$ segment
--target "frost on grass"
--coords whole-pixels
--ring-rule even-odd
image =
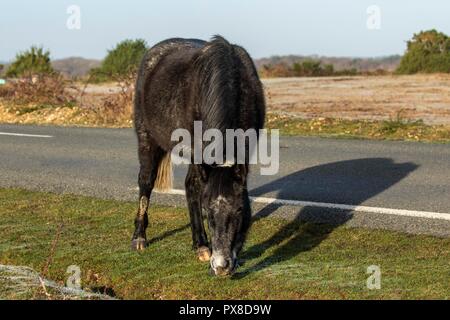
[[[36,297],[35,293],[38,289],[46,298],[53,299],[84,299],[107,300],[114,299],[113,297],[103,294],[93,293],[80,289],[65,287],[55,282],[41,277],[41,275],[30,267],[22,266],[0,265],[0,299],[8,298],[29,298]]]

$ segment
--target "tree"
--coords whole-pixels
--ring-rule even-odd
[[[16,55],[16,59],[10,66],[7,70],[6,75],[8,77],[15,77],[30,76],[36,74],[46,74],[53,73],[54,71],[51,65],[50,52],[45,50],[41,47],[32,46],[29,50],[20,53]]]
[[[450,37],[433,29],[434,30],[425,31],[415,34],[411,40],[407,42],[407,50],[401,61],[399,66],[396,71],[397,73],[404,74],[412,74],[420,72],[428,73],[443,72],[450,73]]]
[[[146,40],[139,39],[135,40],[125,40],[117,44],[116,47],[109,51],[101,66],[98,68],[91,70],[91,75],[98,80],[106,80],[112,77],[119,76],[123,76],[136,71],[143,56],[147,49],[147,45],[145,41]]]

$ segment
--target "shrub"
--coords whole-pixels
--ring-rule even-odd
[[[320,61],[310,60],[306,60],[300,63],[294,63],[293,65],[294,75],[297,76],[317,76],[321,75],[322,71],[321,63]]]
[[[6,77],[30,77],[37,74],[49,74],[54,72],[54,71],[51,65],[50,52],[45,50],[41,47],[32,46],[29,50],[17,54],[15,61],[10,65],[6,73]]]
[[[279,63],[274,65],[270,64],[263,65],[263,67],[259,70],[260,76],[264,78],[265,77],[269,78],[272,77],[289,77],[293,76],[292,71],[289,67],[289,66],[283,63]]]
[[[147,49],[147,45],[145,41],[146,40],[138,39],[136,40],[125,40],[116,45],[114,49],[108,51],[108,53],[102,64],[99,68],[92,69],[90,73],[91,79],[96,82],[110,80],[114,77],[120,77],[127,76],[131,73],[135,73],[143,56]]]
[[[119,87],[119,91],[115,93],[110,95],[105,99],[102,102],[98,109],[101,113],[104,122],[112,124],[117,123],[121,123],[132,120],[133,107],[134,87],[135,79],[133,74],[129,73],[128,75],[122,76],[116,80]]]
[[[435,30],[430,30],[428,31],[423,31],[417,34],[414,34],[413,38],[407,43],[407,50],[401,61],[399,66],[396,71],[398,74],[412,74],[421,72],[426,73],[432,73],[441,72],[450,73],[450,37],[442,33]]]
[[[259,69],[259,73],[261,77],[265,78],[276,77],[310,77],[333,76],[354,76],[362,73],[355,68],[349,69],[345,69],[335,70],[334,65],[332,64],[325,64],[324,66],[320,60],[315,60],[309,59],[293,63],[291,66],[284,63],[279,63],[272,65],[264,65]],[[365,72],[368,74],[372,74],[371,72]],[[375,74],[379,74],[376,72],[372,73]]]
[[[70,85],[70,81],[64,79],[62,75],[55,73],[50,74],[43,74],[33,79],[21,79],[17,81],[11,81],[0,89],[0,98],[4,98],[15,104],[21,105],[30,103],[39,104],[44,104],[58,106],[69,106],[75,104],[76,89]]]

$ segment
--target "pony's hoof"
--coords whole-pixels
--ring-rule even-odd
[[[146,239],[142,238],[136,238],[138,239],[133,239],[131,245],[132,250],[135,250],[140,251],[144,250],[147,245],[146,244]]]
[[[211,257],[211,252],[209,248],[205,246],[201,246],[203,247],[199,247],[196,251],[197,256],[200,261],[205,262],[209,261]]]

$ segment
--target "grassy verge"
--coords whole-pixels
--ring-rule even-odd
[[[241,258],[241,266],[234,278],[215,278],[208,275],[208,266],[196,260],[192,251],[186,210],[153,206],[150,213],[149,237],[151,244],[143,253],[130,251],[129,244],[136,203],[101,200],[84,197],[31,192],[13,189],[0,189],[0,264],[28,266],[41,273],[47,278],[63,284],[68,276],[66,272],[68,265],[80,266],[83,288],[94,292],[103,291],[119,298],[176,299],[260,298],[283,299],[344,299],[450,298],[450,265],[450,240],[424,236],[405,235],[399,233],[290,222],[274,218],[265,218],[254,222]],[[51,293],[44,295],[43,289],[38,287],[22,295],[2,285],[0,280],[0,298],[23,297],[54,298]],[[381,267],[381,290],[370,290],[366,288],[367,268],[370,264]]]
[[[280,129],[280,134],[290,136],[314,136],[340,138],[351,138],[385,140],[397,140],[450,143],[450,126],[438,125],[427,125],[420,121],[411,121],[398,117],[392,120],[384,121],[349,120],[324,118],[310,119],[303,119],[290,116],[285,114],[269,113],[267,116],[266,129]],[[65,106],[56,106],[49,104],[34,104],[18,105],[0,101],[0,123],[5,123],[47,125],[60,125],[98,127],[132,127],[131,114],[121,114],[121,116],[108,115],[94,108],[82,108],[73,105]]]
[[[267,128],[276,129],[280,129],[280,134],[284,135],[293,136],[297,135],[304,136],[315,136],[339,138],[351,138],[381,140],[398,140],[428,142],[435,142],[446,143],[450,142],[450,126],[438,125],[427,125],[420,121],[411,121],[398,117],[394,119],[384,121],[350,120],[323,118],[305,120],[307,119],[294,118],[288,115],[273,114],[269,114],[266,125]]]

